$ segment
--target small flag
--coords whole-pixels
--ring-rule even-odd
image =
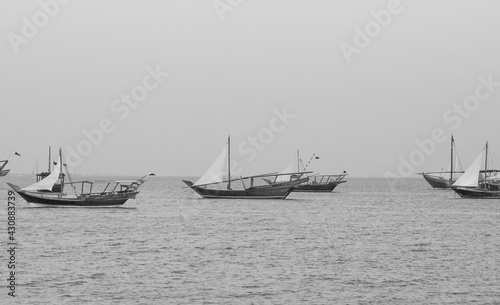
[[[20,156],[22,156],[17,152],[15,152],[15,155]]]

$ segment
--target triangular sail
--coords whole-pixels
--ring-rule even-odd
[[[223,150],[215,161],[207,171],[194,185],[195,186],[204,185],[223,182],[226,175],[227,177],[227,164],[226,160],[228,149],[226,145]]]
[[[59,178],[61,171],[61,167],[59,162],[58,164],[54,166],[53,171],[44,179],[32,185],[26,187],[20,190],[29,191],[34,191],[45,190],[52,191],[52,188]]]
[[[456,178],[461,176],[461,173],[457,173],[457,171],[459,172],[463,172],[463,168],[458,150],[457,146],[455,142],[453,142],[453,168],[450,168],[450,171],[453,171],[452,181],[453,180],[457,179]]]
[[[453,185],[454,186],[465,187],[478,187],[479,178],[479,174],[481,169],[482,161],[483,163],[484,149],[472,164],[465,172]]]
[[[291,180],[291,175],[280,175],[276,177],[276,182],[287,182]],[[290,173],[294,172],[294,164],[292,164],[288,166],[282,173]]]

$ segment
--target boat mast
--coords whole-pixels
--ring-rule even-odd
[[[450,182],[453,182],[453,173],[454,165],[453,163],[454,159],[454,155],[453,151],[454,147],[454,138],[452,133],[451,138],[451,159],[450,176]]]
[[[60,147],[59,152],[59,164],[60,170],[59,177],[61,181],[61,194],[63,191],[64,185],[64,176],[63,172],[62,151]],[[62,176],[63,178],[61,178],[61,174]]]
[[[299,150],[297,150],[297,172],[300,172],[300,163]]]
[[[230,159],[230,136],[228,136],[228,144],[227,142],[228,148],[228,182],[227,189],[230,190],[231,190],[231,175],[230,170],[231,166]]]
[[[51,148],[49,145],[49,151],[48,166],[48,171],[50,174],[51,170]]]
[[[488,155],[488,140],[486,143],[486,150],[485,161],[485,165],[484,182],[485,188],[488,189],[487,180],[486,181],[487,175],[487,171]]]

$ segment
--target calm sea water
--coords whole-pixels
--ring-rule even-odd
[[[4,229],[1,254],[2,304],[25,304],[500,304],[500,200],[461,200],[449,190],[434,190],[422,179],[405,179],[392,190],[384,179],[350,178],[332,193],[320,194],[292,193],[287,200],[206,200],[185,188],[180,178],[150,177],[135,200],[130,200],[121,208],[97,209],[32,208],[17,195],[16,236],[19,242],[16,254],[17,296],[14,301],[7,294],[7,235]],[[29,177],[10,175],[1,179],[2,225],[6,229],[7,181],[25,186],[33,180]]]

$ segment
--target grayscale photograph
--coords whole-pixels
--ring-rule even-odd
[[[1,304],[173,304],[198,305],[381,304],[500,304],[500,23],[500,2],[491,0],[309,0],[107,0],[0,1],[0,137],[0,221],[4,230],[0,242]]]

